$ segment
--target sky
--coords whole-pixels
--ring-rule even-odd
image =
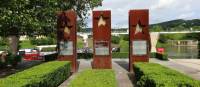
[[[149,18],[150,24],[153,24],[168,21],[178,19],[184,19],[188,20],[195,19],[200,19],[200,0],[103,0],[102,5],[102,6],[94,8],[93,10],[111,10],[111,23],[112,28],[127,28],[128,26],[128,14],[129,10],[140,9],[149,9]],[[86,19],[87,24],[87,27],[92,27],[92,11],[89,11],[90,16],[89,14],[87,21]]]

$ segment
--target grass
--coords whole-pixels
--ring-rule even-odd
[[[148,86],[155,87],[200,87],[200,81],[192,79],[193,78],[189,77],[186,75],[171,69],[160,65],[155,63],[138,63],[134,64],[134,70],[136,77],[135,75],[137,82],[137,86],[140,87],[150,87]]]
[[[75,79],[70,82],[69,87],[117,87],[117,82],[116,80],[114,71],[109,69],[97,70],[87,69],[89,70],[85,70],[79,73],[75,78]]]
[[[35,48],[36,46],[31,44],[30,40],[25,40],[20,42],[20,47],[21,49],[28,48]]]
[[[121,40],[119,44],[120,44],[120,52],[129,52],[129,41]]]
[[[77,37],[77,48],[84,48],[84,45],[83,38],[79,37]]]
[[[125,59],[129,57],[129,53],[127,52],[112,52],[112,58],[125,58]]]

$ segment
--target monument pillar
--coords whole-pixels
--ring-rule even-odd
[[[151,43],[149,31],[149,11],[147,10],[130,10],[129,13],[129,37],[130,41],[129,43],[130,47],[129,54],[129,69],[130,71],[134,70],[132,68],[134,67],[132,67],[135,62],[148,62],[149,60],[151,47]]]
[[[62,12],[61,11],[58,15],[57,26],[58,27],[57,30],[57,39],[58,55],[58,60],[63,61],[70,61],[71,63],[71,68],[72,72],[76,72],[77,70],[77,60],[76,43],[77,36],[76,33],[76,18],[77,20],[76,13],[74,11],[70,10]]]
[[[102,69],[108,69],[112,68],[111,65],[111,11],[93,11],[93,52],[94,50],[93,59],[92,66],[93,68]]]

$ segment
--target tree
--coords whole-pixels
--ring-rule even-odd
[[[25,35],[33,37],[33,36],[38,35],[47,35],[51,32],[55,32],[56,30],[56,13],[60,11],[63,11],[71,9],[75,11],[76,11],[77,14],[79,18],[78,23],[79,26],[84,26],[85,24],[84,19],[87,18],[87,13],[88,11],[96,6],[100,5],[101,1],[102,0],[1,0],[0,3],[0,36],[3,37],[8,37],[9,39],[11,50],[13,54],[16,54],[20,35]]]
[[[163,31],[163,29],[160,25],[156,25],[152,27],[151,31],[158,32]]]

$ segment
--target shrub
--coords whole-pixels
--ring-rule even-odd
[[[80,59],[91,59],[93,57],[93,53],[77,53],[77,58]]]
[[[129,35],[120,35],[120,37],[122,40],[129,41]]]
[[[29,69],[23,71],[9,76],[5,78],[1,79],[0,80],[0,87],[56,87],[60,84],[65,80],[67,79],[67,78],[70,74],[70,63],[65,61],[53,61],[55,62],[50,62],[39,65]]]
[[[58,53],[54,53],[54,54],[45,55],[44,57],[45,61],[52,61],[57,59],[57,57]]]
[[[156,54],[158,53],[155,52],[151,52],[150,54],[150,58],[156,58]]]
[[[0,68],[5,67],[5,63],[3,63],[0,59]]]
[[[136,63],[134,66],[134,71],[136,76],[137,83],[136,83],[138,87],[200,87],[200,81],[196,80],[193,79],[183,74],[176,71],[160,65],[159,64],[151,63]]]
[[[120,37],[118,36],[112,36],[111,39],[112,37],[111,42],[115,44],[119,44],[120,40]]]
[[[161,53],[152,52],[150,55],[151,58],[156,58],[162,60],[168,60],[168,55],[166,54],[159,54]]]
[[[115,74],[113,70],[105,69],[100,70],[96,70],[88,69],[90,70],[86,70],[81,72],[70,82],[69,87],[117,87],[117,82],[115,76]]]
[[[8,53],[7,57],[6,55],[6,60],[5,65],[9,65],[9,64],[13,66],[16,66],[20,61],[21,63],[22,57],[23,56],[18,55],[14,55],[10,53]]]
[[[56,40],[55,39],[50,37],[45,37],[47,38],[38,38],[40,39],[32,38],[30,39],[31,43],[31,44],[36,45],[51,45],[56,44]]]
[[[112,58],[128,58],[129,57],[129,53],[127,52],[122,52],[124,53],[118,52],[113,52],[112,54]]]
[[[54,47],[49,47],[47,48],[42,48],[41,52],[49,52],[56,51],[56,48]]]
[[[157,58],[161,60],[168,60],[168,56],[169,55],[165,54],[156,53],[156,58]]]

